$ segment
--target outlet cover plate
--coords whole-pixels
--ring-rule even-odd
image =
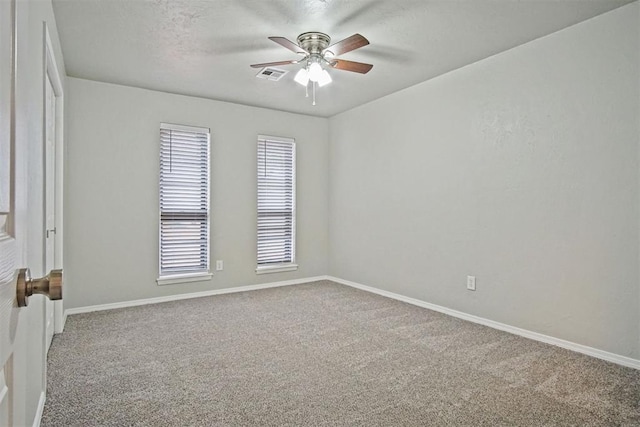
[[[476,277],[474,276],[467,276],[467,289],[470,290],[475,291],[476,289]]]

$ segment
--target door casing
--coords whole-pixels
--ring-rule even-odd
[[[64,149],[63,145],[64,109],[64,97],[63,88],[47,24],[45,21],[43,27],[43,127],[43,149],[45,154],[43,187],[46,193],[43,201],[44,207],[44,234],[43,263],[46,271],[63,268],[63,241],[64,237],[63,210]],[[53,333],[61,333],[64,327],[63,300],[46,303],[47,308],[46,319],[53,322]],[[49,84],[53,90],[54,101],[54,117],[50,117],[49,105],[47,105],[47,92]],[[52,147],[48,145],[49,119],[53,119],[54,136],[52,135],[54,143]],[[47,206],[47,194],[51,191],[53,195],[53,206]],[[53,224],[49,223],[47,218],[49,210],[53,211]],[[54,241],[53,248],[48,247],[49,237],[53,237]],[[51,232],[52,228],[56,232]],[[52,167],[53,171],[48,170]]]

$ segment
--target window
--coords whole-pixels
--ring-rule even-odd
[[[257,149],[257,273],[289,271],[297,269],[295,262],[295,212],[296,208],[295,193],[295,141],[291,139],[259,135]]]
[[[160,219],[159,242],[159,275],[158,284],[165,284],[198,280],[210,277],[209,268],[209,158],[210,133],[209,129],[162,123],[160,129],[160,168],[159,189]]]

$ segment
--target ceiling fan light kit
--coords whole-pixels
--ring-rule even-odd
[[[268,37],[273,41],[297,54],[304,55],[303,59],[255,64],[250,65],[254,68],[262,68],[277,65],[285,65],[302,63],[305,65],[295,74],[294,81],[305,87],[308,97],[308,88],[311,81],[313,97],[313,105],[315,105],[315,92],[316,86],[321,87],[328,85],[332,82],[331,74],[322,66],[328,66],[336,69],[366,74],[374,65],[357,62],[337,59],[335,57],[367,45],[369,41],[360,34],[356,34],[330,46],[331,38],[322,32],[304,32],[297,37],[297,44],[283,37]]]
[[[306,68],[303,68],[298,71],[294,78],[294,81],[302,85],[303,86],[307,86],[308,83],[310,79],[309,78],[308,72]]]
[[[322,70],[322,71],[317,82],[318,86],[322,87],[332,82],[332,79],[330,75],[327,70]]]
[[[312,62],[311,62],[308,67],[308,72],[309,78],[312,82],[316,82],[320,79],[323,70],[321,66],[318,62],[317,60]]]

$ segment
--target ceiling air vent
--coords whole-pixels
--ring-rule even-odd
[[[278,81],[289,71],[271,67],[266,67],[261,70],[256,76],[258,78],[265,79],[273,81]]]

